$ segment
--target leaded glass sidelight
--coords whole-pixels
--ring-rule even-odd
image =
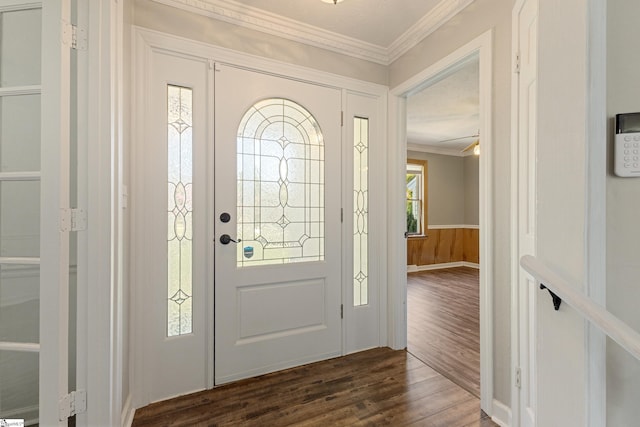
[[[354,164],[354,196],[353,205],[354,209],[353,228],[353,266],[354,306],[368,305],[368,158],[369,136],[369,121],[365,118],[354,117],[354,144],[353,148]]]
[[[193,181],[192,166],[193,162],[192,147],[192,89],[183,87],[168,85],[167,105],[168,109],[167,131],[168,137],[168,298],[168,318],[167,333],[169,337],[192,333],[192,191]]]
[[[242,241],[238,248],[237,266],[245,266],[324,260],[324,143],[320,126],[310,112],[295,102],[280,98],[272,98],[257,102],[247,111],[240,123],[237,136],[237,198],[238,236]]]

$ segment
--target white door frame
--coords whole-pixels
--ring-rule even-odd
[[[71,9],[69,0],[42,3],[42,38],[41,123],[41,146],[40,231],[40,304],[39,415],[39,425],[67,425],[67,420],[60,420],[58,400],[68,393],[69,293],[69,229],[62,228],[63,210],[70,207],[69,170],[70,161],[71,91],[70,44],[65,43],[61,22],[70,20]]]
[[[523,239],[527,239],[526,234],[521,235],[521,229],[525,218],[530,214],[535,222],[536,183],[535,172],[520,171],[520,161],[535,165],[535,159],[531,159],[530,150],[535,151],[536,141],[522,141],[520,137],[521,124],[520,103],[520,84],[521,78],[519,58],[521,49],[520,30],[520,16],[526,2],[538,0],[518,0],[512,11],[512,57],[514,61],[512,73],[511,96],[511,138],[513,143],[511,150],[511,321],[511,372],[521,378],[511,380],[511,423],[519,427],[525,414],[522,402],[524,396],[535,403],[537,386],[536,377],[536,351],[530,351],[531,347],[535,348],[536,337],[535,322],[530,322],[535,313],[534,307],[537,294],[536,289],[529,289],[521,284],[525,275],[519,264],[519,259],[524,254],[521,248]],[[521,199],[529,196],[526,208],[528,212],[521,213]],[[527,254],[535,256],[535,247],[530,247]],[[535,228],[533,229],[533,245],[535,246]],[[538,126],[534,121],[533,126]],[[533,107],[537,110],[537,104]]]
[[[152,50],[170,51],[183,55],[214,60],[220,63],[271,74],[284,76],[291,79],[340,88],[346,91],[372,96],[376,101],[380,112],[379,116],[383,121],[386,114],[388,87],[372,83],[260,57],[139,27],[133,26],[132,31],[132,58],[134,87],[137,92],[133,105],[131,154],[134,160],[143,154],[137,141],[144,141],[144,117],[145,117],[143,85],[135,82],[143,82]],[[144,313],[134,311],[130,322],[131,376],[132,407],[139,408],[149,403],[143,376],[144,368],[145,338],[140,326],[144,324]],[[131,265],[131,280],[132,286],[131,307],[135,307],[144,296],[141,289],[136,285],[144,273],[136,269],[135,265]],[[144,247],[143,237],[132,233],[132,260],[139,259],[145,253],[135,249]],[[384,280],[379,280],[381,297],[380,304],[380,316],[383,317],[385,313],[387,290]],[[387,223],[380,223],[379,240],[369,244],[379,248],[384,248]],[[136,174],[141,172],[132,167],[131,196],[145,190],[136,184]],[[387,324],[385,318],[381,318],[380,345],[388,344],[386,337]],[[377,200],[379,206],[371,206],[370,210],[377,209],[384,210],[387,203],[387,195],[383,193]],[[138,222],[145,220],[132,212],[130,230],[136,230]],[[209,364],[213,365],[213,346],[211,342],[207,347]],[[213,313],[213,298],[207,301],[209,313]],[[213,376],[207,377],[208,387],[213,387]],[[379,274],[384,274],[386,266],[382,265],[378,268]],[[382,124],[381,129],[386,130]]]
[[[390,346],[397,349],[406,348],[407,327],[406,314],[406,242],[404,235],[406,225],[403,211],[399,208],[404,205],[404,177],[406,166],[406,97],[428,85],[443,72],[474,54],[479,54],[480,88],[480,120],[482,140],[482,154],[480,158],[480,213],[479,217],[480,233],[480,311],[481,409],[491,416],[493,397],[493,265],[492,242],[493,238],[492,213],[492,154],[493,150],[492,113],[492,72],[493,39],[492,30],[489,30],[434,64],[392,89],[389,98],[389,187],[388,191],[389,205],[388,215],[389,219],[388,252],[389,267],[388,283],[398,284],[389,288],[388,296],[390,309],[389,324]]]
[[[587,54],[588,58],[587,117],[586,141],[587,145],[587,198],[586,215],[587,226],[586,233],[586,250],[587,280],[585,294],[606,308],[606,256],[602,255],[606,246],[606,210],[607,144],[602,143],[607,140],[607,35],[607,3],[599,0],[588,0],[588,39]],[[607,406],[606,386],[607,382],[606,359],[607,336],[588,321],[586,328],[587,348],[587,419],[588,427],[606,426],[607,420],[606,410]]]
[[[77,339],[76,388],[86,390],[88,398],[87,411],[76,416],[77,426],[110,425],[123,425],[122,415],[132,415],[123,392],[126,380],[123,375],[127,346],[124,341],[127,334],[125,321],[129,307],[125,282],[124,244],[125,208],[123,180],[125,151],[123,146],[125,107],[124,89],[123,44],[124,31],[123,2],[110,0],[77,1],[77,23],[80,30],[81,47],[77,51],[77,207],[85,210],[88,219],[86,231],[78,232],[77,312],[76,327]]]

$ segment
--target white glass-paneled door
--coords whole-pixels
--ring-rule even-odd
[[[59,414],[59,400],[68,394],[69,230],[67,218],[69,203],[70,73],[70,35],[65,24],[69,22],[70,4],[67,0],[38,2],[14,0],[0,0],[0,419],[23,419],[26,425],[67,425],[67,418]]]
[[[139,395],[138,406],[235,380],[342,354],[341,288],[341,90],[335,89],[213,63],[206,59],[173,53],[162,49],[150,49],[138,74],[140,128],[134,152],[134,183],[130,199],[134,215],[132,271],[135,290],[134,373]]]
[[[339,355],[341,351],[341,196],[340,177],[341,127],[340,123],[341,91],[334,89],[295,81],[226,66],[218,65],[216,69],[215,166],[215,378],[217,384]]]

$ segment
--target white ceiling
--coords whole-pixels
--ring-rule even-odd
[[[451,74],[432,85],[409,97],[407,101],[407,138],[409,146],[416,145],[425,146],[438,150],[452,150],[457,153],[479,138],[475,136],[479,129],[479,63],[477,57],[466,63]],[[445,141],[455,138],[455,141]]]
[[[260,9],[339,34],[382,47],[387,48],[403,34],[436,6],[442,0],[347,0],[336,5],[323,2],[319,0],[234,0],[239,3]]]
[[[434,31],[475,0],[346,0],[336,5],[318,0],[152,0],[245,27],[374,62],[388,65]],[[479,126],[478,109],[478,60],[456,68],[456,72],[418,93],[408,98],[408,142],[411,147],[428,151],[443,151],[451,154],[458,153],[472,142],[473,138],[447,142],[440,141],[476,134]]]
[[[259,31],[385,65],[390,64],[475,0],[346,0],[336,5],[318,0],[151,0]]]

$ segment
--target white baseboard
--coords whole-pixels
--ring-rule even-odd
[[[497,424],[502,427],[510,427],[512,424],[510,407],[497,400],[493,399],[491,419]]]
[[[419,266],[415,265],[407,265],[407,272],[415,272],[442,269],[460,267],[467,267],[479,269],[481,267],[476,263],[472,263],[464,261],[457,261],[459,262],[442,263],[438,264],[422,265]]]
[[[135,409],[132,404],[132,398],[130,393],[125,402],[121,415],[121,425],[124,427],[131,427],[134,417],[135,413]]]
[[[450,225],[430,225],[426,228],[429,230],[446,229],[479,229],[479,225],[459,224],[454,224]]]

